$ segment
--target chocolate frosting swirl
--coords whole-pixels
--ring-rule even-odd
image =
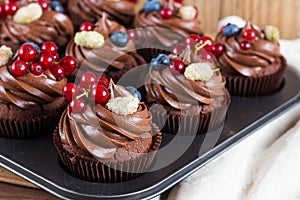
[[[18,24],[14,22],[12,17],[8,16],[0,22],[0,42],[1,44],[9,46],[15,50],[23,43],[28,41],[37,43],[39,45],[46,41],[54,41],[60,48],[67,44],[71,37],[73,37],[74,31],[73,25],[70,19],[64,14],[49,10],[44,10],[41,18],[28,24]],[[17,3],[20,3],[21,5],[25,5],[31,2],[35,1],[21,1]]]
[[[151,128],[152,117],[144,103],[139,105],[137,112],[127,116],[116,115],[106,108],[100,105],[95,105],[93,110],[89,105],[83,113],[79,114],[74,114],[66,110],[61,119],[59,125],[59,131],[62,142],[68,145],[79,155],[91,155],[98,159],[108,159],[114,156],[118,148],[125,147],[128,142],[133,140],[137,140],[144,137],[147,138],[152,138],[151,134],[152,126]],[[144,146],[142,152],[147,152],[150,147]]]
[[[224,53],[220,56],[214,58],[217,65],[219,65],[224,73],[235,75],[235,74],[239,74],[248,77],[254,77],[271,74],[277,71],[280,67],[282,65],[281,60],[282,55],[281,55],[278,43],[267,40],[263,31],[249,21],[247,21],[245,27],[240,30],[239,34],[235,36],[227,37],[221,32],[218,33],[216,37],[216,42],[223,44],[225,47]],[[245,29],[250,29],[254,30],[256,34],[256,38],[250,42],[252,46],[250,50],[242,50],[240,47],[240,43],[246,38],[243,38],[243,33]]]
[[[75,27],[79,27],[81,23],[85,21],[94,22],[100,17],[102,17],[104,12],[108,13],[108,17],[113,20],[118,22],[126,27],[130,27],[133,23],[134,17],[135,4],[127,0],[99,0],[95,1],[89,0],[73,0],[68,2],[68,11],[73,22]]]
[[[220,99],[225,102],[226,91],[225,88],[225,82],[220,72],[215,72],[213,76],[210,80],[206,81],[192,81],[187,79],[181,74],[172,72],[169,68],[165,68],[164,70],[160,71],[150,68],[149,73],[146,79],[145,86],[146,88],[148,101],[163,104],[167,104],[172,107],[179,110],[186,110],[190,108],[194,105],[214,105],[215,99]],[[182,59],[187,65],[192,63],[196,63],[200,61],[190,50],[186,49],[184,53],[179,56],[171,55],[170,57],[174,59]]]
[[[57,82],[55,78],[49,71],[45,71],[43,75],[39,76],[36,76],[29,72],[21,77],[16,77],[12,76],[7,67],[3,66],[0,69],[0,103],[7,104],[12,104],[23,109],[27,109],[38,106],[46,104],[52,102],[58,98],[63,96],[61,92],[63,87],[66,83],[66,79],[63,79]]]
[[[203,35],[201,27],[201,23],[196,19],[190,20],[184,20],[176,16],[175,16],[170,19],[164,19],[161,17],[159,12],[155,11],[147,13],[143,10],[141,10],[136,17],[135,26],[137,34],[137,38],[138,42],[142,45],[146,40],[150,44],[154,44],[163,47],[168,48],[172,48],[179,43],[182,43],[188,35],[192,34]],[[178,8],[176,3],[172,5],[175,10]],[[144,29],[138,29],[140,28],[146,28]]]
[[[142,57],[137,54],[135,50],[135,46],[132,40],[130,40],[126,47],[119,47],[114,45],[109,39],[111,34],[116,31],[121,31],[126,32],[126,28],[114,21],[112,21],[107,18],[105,13],[103,13],[103,17],[99,19],[95,25],[94,30],[102,34],[106,40],[104,46],[94,49],[88,48],[75,44],[74,39],[70,41],[66,49],[66,54],[72,56],[76,58],[78,62],[78,66],[84,68],[84,70],[92,70],[98,73],[102,73],[107,71],[111,68],[117,70],[121,70],[128,66],[135,67],[145,63]]]

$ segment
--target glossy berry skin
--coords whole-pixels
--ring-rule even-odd
[[[185,66],[183,62],[180,60],[174,60],[171,62],[170,69],[173,70],[174,70],[178,72],[183,74],[185,70]]]
[[[149,0],[145,2],[144,6],[144,10],[147,14],[148,13],[156,11],[160,11],[161,9],[161,3],[159,1],[155,0]]]
[[[82,31],[92,31],[94,27],[94,25],[90,22],[83,22],[80,26],[79,30]]]
[[[98,78],[98,81],[97,85],[102,85],[108,88],[109,84],[109,81],[106,77],[102,76]]]
[[[43,74],[43,70],[42,66],[38,63],[34,62],[36,63],[32,63],[29,68],[30,71],[33,75],[38,76],[42,75]]]
[[[94,85],[96,80],[96,75],[94,73],[90,72],[87,72],[83,74],[80,79],[80,84],[79,84],[81,88],[85,88],[88,89]]]
[[[198,54],[200,57],[201,58],[205,61],[208,62],[212,62],[213,58],[212,54],[209,52],[204,52],[202,51]]]
[[[37,43],[31,42],[27,42],[23,44],[29,44],[33,46],[36,50],[38,54],[41,53],[41,49],[40,49],[39,45],[35,44]]]
[[[245,40],[240,43],[240,47],[241,49],[246,51],[251,49],[252,47],[251,43]]]
[[[64,78],[64,69],[58,64],[54,64],[50,69],[50,71],[56,79],[56,80],[60,80]]]
[[[186,45],[190,45],[191,48],[194,48],[196,44],[200,42],[201,38],[200,36],[195,34],[192,34],[190,35],[186,38],[185,43]]]
[[[58,47],[57,46],[54,42],[48,41],[43,43],[41,48],[41,52],[45,53],[56,54],[58,50]]]
[[[20,77],[26,74],[28,69],[28,65],[26,64],[27,63],[21,60],[16,60],[18,61],[13,62],[11,66],[9,67],[10,71],[11,72],[13,76],[18,77]]]
[[[256,38],[256,34],[254,30],[252,29],[246,29],[243,33],[243,37],[247,40],[251,41],[255,39]]]
[[[184,44],[179,44],[175,46],[172,52],[175,54],[177,54],[177,55],[181,54],[186,47]]]
[[[75,58],[71,56],[67,56],[63,57],[60,61],[60,65],[64,68],[64,75],[67,76],[71,75],[74,71],[76,69],[77,63],[77,62]]]
[[[164,8],[160,10],[160,15],[162,18],[167,20],[172,18],[174,14],[174,13],[171,9],[165,8]]]
[[[11,2],[9,3],[4,6],[4,10],[6,15],[11,16],[15,15],[16,11],[17,13],[18,8],[17,4],[15,2]]]
[[[34,60],[35,59],[37,55],[37,51],[36,51],[35,47],[29,44],[23,44],[19,49],[19,50],[18,54],[20,59],[26,62],[30,62]]]
[[[47,10],[49,7],[49,5],[46,1],[42,0],[38,0],[39,5],[40,5],[43,10]]]
[[[204,46],[204,49],[209,52],[213,49],[214,45],[212,38],[211,38],[207,36],[204,36],[200,38],[199,44],[202,45],[206,43],[208,44]]]
[[[51,54],[55,62],[58,62],[60,58],[58,54],[58,53],[54,54]]]
[[[151,60],[151,67],[156,70],[161,71],[170,65],[171,62],[169,57],[167,55],[163,54],[159,54],[159,55]]]
[[[129,40],[129,38],[127,34],[127,33],[121,31],[117,31],[115,32],[111,35],[110,40],[114,45],[120,47],[124,47],[128,44]]]
[[[5,9],[5,5],[3,4],[4,5],[0,5],[0,18],[4,18],[6,16]]]
[[[95,103],[98,104],[104,105],[105,104],[109,101],[110,98],[110,94],[108,90],[105,86],[101,85],[98,85],[98,86],[92,89],[92,98]]]
[[[136,34],[134,30],[133,29],[129,29],[128,31],[127,29],[127,34],[130,40],[135,40],[136,38]]]
[[[51,1],[50,4],[50,6],[52,10],[57,12],[64,13],[64,9],[62,5],[59,1]]]
[[[222,55],[225,49],[225,46],[219,43],[216,43],[213,48],[212,51],[212,52],[215,56],[219,56]]]
[[[65,98],[66,99],[70,101],[73,101],[71,100],[76,99],[76,96],[78,96],[80,92],[80,88],[76,85],[73,83],[69,83],[65,84],[62,90],[62,94]]]
[[[138,2],[138,0],[128,0],[131,2],[135,4],[139,3]]]
[[[139,99],[140,102],[142,98],[140,92],[135,88],[131,86],[127,86],[124,88],[128,91],[134,96]]]
[[[223,34],[227,37],[229,37],[234,36],[238,34],[240,30],[238,26],[234,24],[228,24],[228,25],[224,27],[223,32]]]
[[[46,70],[52,67],[53,62],[55,62],[54,58],[53,58],[52,54],[48,53],[42,53],[39,58],[39,63],[42,67],[45,71]]]
[[[68,109],[69,107],[69,111],[75,114],[82,113],[86,108],[86,103],[85,99],[81,99],[83,98],[76,100],[72,100],[69,104]]]

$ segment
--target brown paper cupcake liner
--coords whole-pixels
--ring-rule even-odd
[[[59,120],[62,113],[65,108],[65,105],[60,106],[62,107],[56,108],[51,112],[44,113],[40,116],[34,116],[36,117],[30,119],[28,118],[24,118],[23,120],[5,119],[5,116],[1,117],[0,120],[0,137],[2,138],[15,139],[23,139],[36,137],[45,135],[50,134],[52,133]]]
[[[103,161],[99,161],[95,158],[75,155],[64,148],[61,142],[58,130],[58,127],[55,129],[53,139],[55,145],[59,154],[62,166],[66,171],[75,177],[84,180],[93,182],[104,183],[113,183],[127,181],[137,177],[143,174],[146,170],[150,168],[153,163],[158,149],[161,143],[162,139],[162,135],[159,131],[158,127],[153,124],[153,131],[157,134],[153,136],[153,141],[151,149],[150,148],[149,153],[141,155],[134,160],[124,161]]]
[[[286,61],[282,56],[281,61],[282,59],[282,65],[281,69],[276,72],[276,73],[260,77],[249,77],[233,75],[223,74],[226,78],[226,86],[230,92],[231,95],[236,96],[243,96],[248,97],[263,96],[272,94],[279,90],[282,85],[283,80],[283,76],[286,68],[287,66]]]
[[[174,110],[173,108],[169,106],[165,107],[166,110],[162,110],[160,106],[153,105],[150,110],[152,114],[153,118],[153,122],[157,124],[161,128],[163,132],[169,133],[175,135],[189,135],[204,134],[217,128],[225,121],[226,113],[230,103],[230,96],[228,92],[227,96],[226,105],[221,105],[217,107],[211,109],[211,111],[204,112],[198,113],[184,113],[178,110]]]

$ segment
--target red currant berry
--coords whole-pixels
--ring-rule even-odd
[[[201,57],[199,58],[201,58],[205,61],[210,62],[212,62],[213,58],[211,53],[210,52],[206,52],[202,51],[197,54]]]
[[[63,57],[60,61],[60,65],[64,68],[64,75],[67,76],[71,75],[74,71],[76,69],[77,63],[77,62],[75,58],[71,56],[67,56]]]
[[[212,53],[217,56],[218,56],[222,55],[225,49],[225,46],[219,43],[215,44],[212,50]]]
[[[108,90],[105,86],[101,85],[98,85],[98,86],[92,89],[92,98],[95,103],[98,104],[104,105],[105,104],[109,101],[110,97],[110,94]]]
[[[9,3],[4,6],[5,14],[9,16],[11,16],[15,15],[16,11],[17,13],[18,8],[17,4],[15,2],[11,2]]]
[[[90,72],[87,72],[83,74],[80,79],[80,84],[79,84],[81,88],[88,88],[94,85],[94,84],[96,80],[96,75],[94,73]]]
[[[58,62],[60,58],[57,52],[56,54],[52,54],[52,56],[55,62]]]
[[[102,85],[108,88],[109,84],[109,81],[106,77],[102,76],[98,78],[98,85]]]
[[[13,76],[18,77],[20,77],[26,74],[28,69],[28,67],[26,63],[27,62],[25,62],[21,60],[16,60],[18,61],[13,62],[11,66],[10,67],[10,72],[11,72]]]
[[[91,22],[83,22],[80,26],[79,30],[82,31],[92,31],[94,26]]]
[[[35,47],[29,44],[23,44],[19,49],[19,55],[20,59],[26,62],[30,62],[34,60],[35,59],[37,55],[37,51],[36,51]]]
[[[138,0],[128,0],[131,2],[135,4],[139,3],[138,2]]]
[[[42,53],[39,58],[39,63],[42,67],[45,71],[46,70],[52,67],[53,62],[55,62],[54,58],[53,58],[52,54],[48,53]]]
[[[196,44],[200,42],[201,38],[200,36],[195,34],[192,34],[190,35],[186,38],[185,43],[186,45],[190,45],[191,48],[194,48]]]
[[[204,47],[205,50],[209,52],[212,50],[214,45],[213,42],[212,38],[211,38],[207,36],[203,36],[203,38],[202,36],[199,42],[200,45],[202,45],[206,43],[207,43]]]
[[[130,40],[135,40],[136,38],[136,34],[134,30],[133,29],[129,29],[127,32],[127,34]]]
[[[164,19],[171,19],[173,17],[174,13],[171,9],[165,8],[164,8],[160,10],[160,16]]]
[[[70,101],[71,101],[76,98],[76,97],[80,92],[80,88],[76,85],[73,83],[69,83],[65,84],[62,90],[62,93],[65,98],[66,99]]]
[[[38,0],[39,5],[40,5],[43,10],[47,10],[49,7],[49,5],[46,1],[42,0]]]
[[[185,70],[185,66],[183,62],[180,60],[174,60],[172,61],[170,66],[171,70],[174,70],[178,72],[183,74]]]
[[[186,47],[184,44],[179,44],[175,46],[172,52],[173,52],[173,53],[178,55],[182,53]]]
[[[0,18],[4,18],[6,16],[5,9],[5,5],[0,5]]]
[[[68,107],[70,112],[74,113],[75,114],[82,113],[86,108],[86,101],[83,99],[79,99],[77,100],[73,100],[70,102]]]
[[[42,66],[38,63],[32,63],[29,69],[32,74],[38,76],[39,76],[43,74],[43,70]]]
[[[183,0],[173,0],[176,2],[182,4],[183,2]]]
[[[58,64],[54,64],[50,69],[50,71],[54,76],[57,80],[60,80],[64,78],[64,69]]]
[[[57,53],[58,49],[57,45],[53,42],[49,41],[46,42],[45,41],[42,45],[41,50],[43,53],[49,53],[53,55]]]
[[[252,29],[246,29],[243,33],[243,37],[247,40],[251,41],[255,39],[256,38],[256,34],[254,30]]]
[[[250,50],[252,46],[250,42],[246,41],[242,41],[240,44],[240,48],[243,50]]]

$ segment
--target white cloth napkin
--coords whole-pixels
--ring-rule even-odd
[[[175,200],[197,200],[201,199],[210,200],[239,200],[243,199],[252,200],[300,200],[300,194],[300,104],[298,104],[265,126],[258,130],[251,136],[237,145],[233,148],[186,179],[171,189],[170,193],[165,195],[160,199]],[[300,77],[300,39],[296,40],[284,40],[280,41],[282,52],[287,59],[290,68]]]

